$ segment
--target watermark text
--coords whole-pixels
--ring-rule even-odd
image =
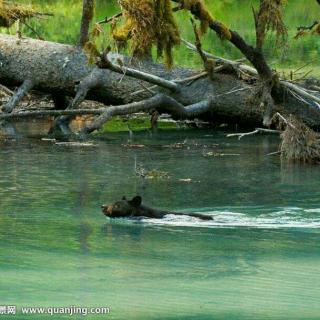
[[[24,307],[18,308],[17,306],[5,305],[0,305],[0,317],[3,315],[15,315],[19,313],[26,315],[34,315],[38,314],[49,315],[53,316],[54,315],[66,315],[70,316],[79,315],[83,316],[92,315],[105,315],[110,313],[110,307],[81,307],[77,306],[59,307]]]

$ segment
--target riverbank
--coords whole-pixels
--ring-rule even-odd
[[[272,67],[280,72],[284,72],[289,79],[291,72],[307,64],[296,77],[301,77],[309,71],[309,77],[320,77],[320,67],[318,63],[318,58],[320,54],[320,37],[314,36],[308,36],[295,40],[296,28],[302,25],[308,25],[319,18],[319,7],[314,0],[307,5],[301,0],[292,0],[287,6],[285,12],[285,22],[288,28],[288,42],[286,47],[280,48],[275,47],[273,36],[268,36],[265,47],[266,56]],[[32,4],[41,11],[51,12],[55,15],[47,19],[31,20],[30,25],[46,40],[76,45],[80,26],[81,10],[81,1],[55,0],[45,3],[39,0],[21,0],[20,3]],[[255,42],[254,22],[252,15],[252,2],[232,1],[208,2],[208,6],[215,16],[238,32],[251,43]],[[217,55],[234,60],[243,58],[239,51],[226,41],[220,41],[214,33],[210,32],[203,39],[203,48]],[[202,67],[202,63],[197,55],[192,53],[182,45],[175,50],[174,56],[177,65],[189,67]],[[118,12],[116,1],[112,0],[107,3],[97,1],[96,13],[94,21],[99,21]],[[183,38],[194,43],[194,35],[187,13],[178,13],[177,17],[181,30]],[[110,44],[109,26],[104,27],[104,33],[100,40],[100,45],[105,47]],[[23,31],[26,36],[36,37],[34,33],[23,26]],[[17,26],[13,26],[8,32],[14,34]],[[0,28],[1,33],[6,30]]]

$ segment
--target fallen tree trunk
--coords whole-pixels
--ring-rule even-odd
[[[145,104],[136,105],[131,103],[152,98],[157,92],[161,94],[160,98],[152,100],[160,102],[155,108],[170,113],[175,117],[189,118],[200,117],[200,113],[195,110],[199,108],[206,113],[202,117],[216,121],[224,121],[233,123],[258,125],[262,123],[264,110],[250,101],[253,95],[254,87],[239,79],[234,71],[227,68],[220,68],[218,73],[214,73],[213,77],[196,77],[199,72],[191,69],[177,68],[171,71],[166,70],[164,66],[155,64],[148,61],[134,63],[133,68],[170,81],[167,82],[178,84],[174,86],[158,86],[150,88],[150,81],[138,80],[132,76],[127,76],[124,68],[123,74],[89,65],[86,56],[81,49],[67,45],[31,39],[21,39],[11,36],[0,34],[0,82],[8,86],[20,86],[17,93],[20,98],[33,89],[52,94],[53,98],[57,102],[56,109],[63,109],[67,107],[65,96],[76,96],[73,102],[75,107],[85,98],[101,102],[107,106],[128,104],[126,108],[119,110],[115,107],[104,118],[116,114],[131,113],[144,110]],[[296,115],[311,127],[320,127],[320,111],[315,105],[293,95],[289,91],[285,91],[282,97],[274,97],[280,111]],[[108,54],[110,62],[118,64],[119,58],[125,65],[129,63],[129,59],[117,54]],[[19,99],[13,98],[4,108],[6,112],[11,112],[15,107]],[[162,95],[173,99],[172,107],[164,108],[163,101],[167,101]],[[88,132],[98,128],[94,125]],[[146,104],[150,110],[152,105]],[[183,106],[189,107],[182,111]]]

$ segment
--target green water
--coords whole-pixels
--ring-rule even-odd
[[[1,142],[0,155],[1,174],[0,179],[0,305],[33,306],[107,306],[111,308],[110,314],[103,316],[87,316],[88,319],[319,319],[320,309],[320,245],[319,168],[315,166],[294,166],[281,163],[277,156],[265,156],[277,149],[278,140],[274,137],[249,137],[241,141],[225,138],[223,134],[209,130],[159,132],[153,136],[147,132],[136,133],[134,142],[145,144],[145,148],[129,149],[120,145],[127,142],[128,134],[115,134],[101,140],[95,140],[96,147],[71,148],[33,140],[26,140]],[[185,212],[201,212],[214,216],[214,223],[201,222],[194,218],[168,217],[163,221],[148,220],[138,221],[123,220],[109,221],[100,213],[100,205],[119,199],[124,194],[130,197],[139,194],[152,206]],[[134,175],[135,162],[149,169],[155,168],[169,173],[171,179],[146,181]],[[82,316],[19,315],[3,319],[82,319]],[[173,148],[172,143],[185,142],[182,148]],[[221,156],[203,156],[209,153]],[[191,182],[179,181],[190,178]]]

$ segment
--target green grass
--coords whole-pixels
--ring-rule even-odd
[[[307,63],[312,64],[303,71],[312,70],[311,76],[320,76],[320,67],[318,62],[320,54],[320,36],[307,36],[297,40],[293,39],[297,26],[307,25],[320,18],[320,6],[314,1],[308,1],[290,0],[285,11],[285,19],[289,33],[288,44],[286,48],[276,48],[273,35],[268,37],[265,48],[267,58],[272,67],[278,70],[290,71]],[[22,3],[32,4],[40,10],[54,13],[54,17],[45,19],[31,21],[30,24],[47,40],[73,44],[77,42],[81,13],[81,1],[53,0],[47,1],[37,0],[33,1],[27,0],[21,0]],[[238,31],[248,42],[254,44],[255,40],[255,33],[251,5],[258,6],[258,0],[245,0],[241,1],[231,0],[207,1],[210,9],[216,18],[224,22],[234,30]],[[242,58],[241,53],[229,43],[220,41],[213,32],[209,32],[203,39],[204,49],[227,58],[236,59]],[[175,64],[192,67],[202,67],[198,56],[181,45],[175,52]],[[119,11],[116,0],[101,1],[97,0],[95,22],[107,16],[111,16]],[[181,28],[182,37],[194,43],[194,37],[191,25],[189,21],[190,15],[186,12],[179,12],[176,17]],[[104,34],[100,41],[100,45],[106,47],[110,42],[109,27],[105,25]],[[32,32],[25,29],[25,34],[32,36]],[[9,32],[15,33],[15,26]]]

